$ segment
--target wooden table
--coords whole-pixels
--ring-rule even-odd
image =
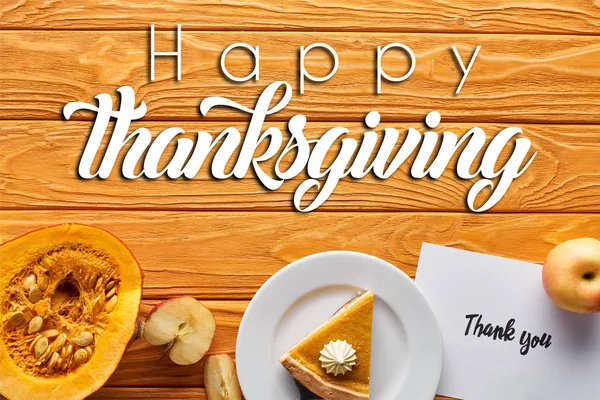
[[[0,11],[0,176],[1,240],[7,240],[36,228],[64,222],[78,222],[104,227],[125,241],[139,260],[146,274],[142,315],[160,300],[185,293],[202,299],[215,314],[218,327],[211,353],[234,353],[237,330],[244,310],[256,290],[274,273],[293,260],[317,252],[336,249],[361,251],[386,259],[414,277],[422,241],[537,262],[557,243],[579,236],[600,236],[600,4],[587,0],[546,0],[538,6],[527,0],[469,0],[307,1],[287,0],[227,1],[183,0],[175,2],[141,0],[134,2],[59,1],[55,2],[7,0]],[[283,127],[290,117],[300,112],[308,116],[307,136],[318,138],[329,126],[348,126],[355,136],[364,131],[362,117],[371,110],[380,111],[385,126],[422,128],[423,117],[432,109],[442,113],[442,128],[461,134],[473,126],[482,126],[490,138],[504,126],[521,126],[539,156],[494,209],[479,215],[465,209],[466,192],[473,182],[458,180],[450,167],[438,181],[411,179],[405,166],[390,179],[344,180],[325,204],[317,211],[305,215],[292,209],[291,198],[301,179],[288,182],[278,191],[268,193],[251,174],[240,180],[214,180],[204,168],[194,180],[124,180],[116,170],[108,180],[79,180],[76,167],[91,124],[89,114],[79,114],[65,122],[60,111],[68,101],[92,101],[95,95],[129,84],[148,105],[148,115],[133,127],[145,126],[155,133],[169,126],[182,126],[191,138],[198,129],[216,134],[228,126],[245,127],[244,116],[221,111],[200,119],[198,105],[206,96],[221,95],[251,106],[264,86],[278,79],[296,84],[298,46],[325,41],[339,53],[340,65],[337,75],[325,84],[308,84],[304,97],[296,94],[290,105],[266,124]],[[93,398],[204,399],[202,364],[180,368],[165,360],[154,370],[161,353],[139,340],[128,351],[116,373]],[[417,68],[409,80],[398,84],[384,83],[384,94],[374,96],[374,57],[376,46],[400,41],[410,46],[417,56]],[[226,81],[217,70],[218,56],[227,45],[240,41],[261,47],[260,82],[237,84]],[[147,61],[149,24],[157,25],[157,50],[171,51],[176,23],[183,24],[183,74],[181,82],[174,81],[172,60],[157,60],[156,81],[149,83]],[[483,48],[459,96],[453,95],[460,78],[450,48],[455,44],[466,59],[478,44]],[[227,64],[231,72],[241,77],[253,68],[249,57],[242,52],[231,52]],[[329,73],[330,57],[316,50],[307,59],[308,68],[316,77]],[[395,77],[406,72],[406,62],[402,53],[390,52],[384,60],[386,71]]]

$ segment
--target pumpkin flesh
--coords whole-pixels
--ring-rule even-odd
[[[98,228],[72,224],[68,224],[38,230],[1,245],[0,300],[0,393],[10,399],[82,399],[100,388],[115,370],[135,330],[142,289],[142,273],[136,260],[124,244],[111,234]]]

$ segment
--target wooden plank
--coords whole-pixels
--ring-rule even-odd
[[[390,262],[414,278],[422,241],[539,263],[556,244],[577,237],[600,237],[600,214],[493,214],[451,213],[326,213],[258,212],[254,213],[238,212],[60,211],[3,211],[1,215],[0,236],[4,242],[39,227],[68,222],[77,222],[101,227],[121,238],[137,257],[145,273],[145,296],[156,298],[187,294],[206,299],[249,299],[271,275],[289,263],[310,254],[332,250],[351,250],[372,254]]]
[[[3,172],[0,182],[0,207],[7,209],[59,208],[64,209],[85,208],[207,210],[292,210],[293,193],[306,176],[287,182],[277,191],[267,191],[251,173],[244,179],[215,180],[209,173],[209,164],[205,165],[195,179],[124,180],[119,173],[120,160],[109,180],[80,180],[76,171],[91,123],[78,121],[0,121],[0,168]],[[600,126],[556,126],[522,125],[523,137],[529,138],[538,154],[532,165],[512,186],[506,195],[491,211],[498,212],[526,211],[563,212],[600,211]],[[344,179],[320,210],[358,210],[467,211],[465,198],[474,181],[465,181],[457,178],[454,171],[456,156],[440,180],[416,180],[410,177],[409,168],[412,158],[390,179],[382,180],[370,175],[360,180]],[[153,122],[149,124],[133,124],[131,130],[143,125],[155,132],[177,125],[187,131],[185,136],[194,139],[198,129],[206,130],[216,137],[221,130],[230,125],[226,122],[200,123],[187,122],[183,123]],[[365,128],[361,123],[311,123],[304,129],[308,139],[316,139],[332,126],[346,126],[352,132],[351,136],[360,139]],[[444,124],[437,131],[448,130],[460,135],[477,125],[492,137],[506,125],[474,124]],[[262,163],[264,171],[272,171],[273,161]],[[337,147],[330,152],[329,163],[337,153]],[[285,124],[277,122],[273,125],[285,130]],[[242,133],[246,126],[234,124]],[[398,128],[415,125],[398,123]]]
[[[166,387],[199,387],[204,386],[203,369],[203,361],[193,365],[185,366],[177,366],[167,357],[160,362],[164,349],[148,345],[144,340],[138,340],[129,347],[117,369],[106,385],[131,387],[135,386]],[[217,323],[217,328],[213,342],[208,354],[228,354],[234,358],[237,335],[242,316],[247,306],[247,301],[202,301],[213,313]],[[140,318],[145,319],[150,310],[159,302],[155,300],[144,300],[140,309]]]
[[[373,31],[511,33],[556,33],[595,34],[600,31],[600,7],[597,2],[586,0],[572,0],[567,3],[561,0],[547,0],[537,5],[525,0],[459,0],[451,2],[436,0],[419,1],[411,0],[391,0],[376,2],[366,0],[315,2],[307,0],[259,0],[239,2],[235,1],[181,0],[174,5],[147,0],[131,2],[99,2],[91,0],[78,1],[76,5],[65,0],[53,2],[9,0],[2,11],[0,22],[0,29],[69,29],[120,30],[143,29],[150,23],[169,26],[180,23],[188,30],[268,30],[303,31],[310,30]]]
[[[96,393],[89,397],[89,399],[100,400],[110,400],[114,399],[125,400],[129,399],[172,400],[177,400],[181,399],[188,400],[207,400],[208,398],[203,388],[156,388],[152,387],[134,388],[120,388],[104,387]],[[434,400],[450,400],[450,398],[441,396],[436,396]]]
[[[110,400],[117,399],[121,400],[134,399],[165,400],[208,400],[206,392],[203,388],[183,388],[171,387],[167,388],[155,387],[132,387],[124,388],[105,387],[87,398],[91,400]]]
[[[444,121],[588,123],[600,123],[600,64],[600,36],[428,34],[352,33],[327,33],[326,42],[337,50],[340,62],[338,73],[328,82],[317,84],[308,83],[304,95],[295,94],[289,105],[273,118],[284,120],[298,113],[306,114],[309,120],[362,120],[367,112],[377,109],[386,121],[421,121],[430,110],[440,110]],[[173,59],[158,59],[156,81],[149,83],[147,63],[148,33],[143,31],[5,31],[0,37],[1,58],[0,105],[2,119],[61,119],[62,106],[74,100],[93,102],[96,95],[104,92],[114,94],[115,88],[130,84],[136,91],[138,100],[143,100],[149,105],[146,119],[181,120],[199,120],[198,105],[204,97],[217,95],[227,97],[252,107],[259,92],[272,81],[285,80],[296,86],[298,47],[325,40],[322,33],[306,32],[183,32],[182,81],[173,80]],[[382,95],[375,95],[374,53],[377,46],[400,41],[412,48],[417,58],[416,70],[408,80],[400,83],[384,83]],[[216,65],[225,46],[241,41],[260,46],[261,70],[259,82],[236,84],[225,81]],[[482,49],[459,96],[454,94],[461,77],[451,50],[455,44],[465,59],[478,44]],[[384,67],[391,76],[404,75],[407,67],[405,54],[391,50],[384,58]],[[306,60],[309,71],[317,77],[329,73],[330,57],[316,50]],[[227,62],[229,70],[238,76],[246,75],[251,67],[250,57],[243,52],[231,52]],[[209,111],[209,118],[234,118],[247,120],[247,116],[221,108]],[[173,32],[162,32],[157,35],[157,49],[172,49]]]

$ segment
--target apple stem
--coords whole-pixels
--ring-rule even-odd
[[[168,354],[170,350],[174,343],[174,341],[173,341],[168,344],[161,357],[157,362],[152,368],[154,370],[156,370],[161,362]]]

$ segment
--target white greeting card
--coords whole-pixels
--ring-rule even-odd
[[[444,365],[438,393],[467,400],[563,400],[567,399],[596,400],[600,398],[600,314],[580,315],[564,311],[555,306],[546,295],[542,285],[540,265],[429,244],[423,244],[420,257],[416,281],[427,297],[440,324],[444,341]]]

